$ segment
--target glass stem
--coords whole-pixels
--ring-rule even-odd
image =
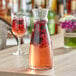
[[[21,47],[20,46],[21,42],[21,38],[18,37],[18,52],[19,54],[22,53]]]

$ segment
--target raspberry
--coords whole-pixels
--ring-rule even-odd
[[[46,30],[44,29],[40,31],[43,33],[46,33]]]
[[[21,29],[25,28],[24,27],[24,25],[20,24],[19,27]]]
[[[45,28],[46,24],[46,21],[44,20],[39,20],[41,21],[37,21],[34,25],[34,29],[31,37],[31,43],[38,44],[41,46],[39,47],[44,47],[48,45],[47,37],[46,30],[46,26]]]

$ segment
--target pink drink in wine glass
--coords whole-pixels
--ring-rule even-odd
[[[20,15],[22,16],[19,15],[17,16],[13,19],[12,26],[12,30],[13,34],[17,36],[18,38],[18,50],[15,54],[14,52],[14,55],[21,55],[22,53],[22,51],[20,47],[21,39],[24,35],[26,31],[26,24],[24,16]]]
[[[20,37],[24,36],[24,35],[26,31],[26,29],[24,27],[24,20],[22,19],[16,20],[18,19],[14,19],[13,21],[12,28],[13,33],[18,37]]]

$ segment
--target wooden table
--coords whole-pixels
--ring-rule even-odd
[[[2,51],[0,51],[0,76],[76,76],[76,50],[74,49],[63,49],[65,48],[54,49],[54,69],[50,70],[39,71],[31,70],[28,69],[29,64],[28,63],[28,57],[29,57],[27,53],[27,55],[17,56],[13,56],[15,55],[11,54],[17,50],[17,47],[11,47],[13,48],[6,49]],[[28,54],[29,47],[28,49],[29,45],[24,45],[26,44],[22,45],[23,51],[27,52]]]

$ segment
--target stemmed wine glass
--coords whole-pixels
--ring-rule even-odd
[[[18,38],[18,48],[17,52],[13,53],[15,55],[21,55],[23,53],[20,47],[21,41],[22,36],[23,37],[25,33],[27,28],[26,27],[25,15],[21,14],[22,13],[17,13],[14,17],[12,23],[12,30],[13,34],[17,36]]]

